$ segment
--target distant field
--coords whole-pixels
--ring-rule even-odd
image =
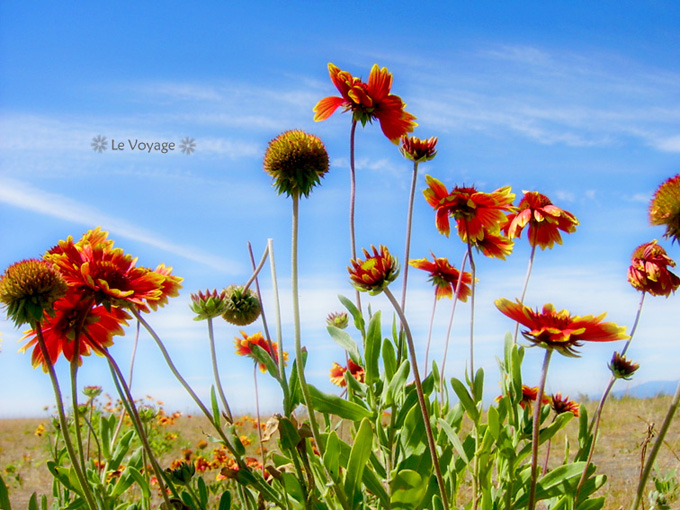
[[[641,460],[642,447],[650,429],[658,429],[670,402],[670,397],[658,397],[647,399],[624,398],[610,401],[603,414],[600,437],[594,460],[600,473],[606,474],[609,479],[603,493],[607,495],[606,509],[628,508],[637,483]],[[27,508],[28,499],[33,491],[50,495],[51,487],[51,478],[44,464],[46,453],[45,439],[35,435],[36,428],[46,421],[41,419],[0,419],[0,468],[3,477],[10,487],[10,495],[14,510]],[[204,440],[210,428],[202,418],[183,416],[168,428],[168,433],[176,434],[175,449],[164,457],[167,462],[182,456],[186,448],[197,450],[199,441]],[[680,475],[680,417],[672,425],[658,459],[658,471],[662,473],[677,471],[676,478]],[[567,438],[563,436],[552,442],[551,457],[559,458],[564,455],[566,439],[571,438],[571,453],[575,451],[575,433],[576,419],[569,424]],[[255,437],[252,423],[243,424],[243,434]],[[585,403],[590,413],[594,410],[596,402]],[[673,506],[680,506],[680,499]]]

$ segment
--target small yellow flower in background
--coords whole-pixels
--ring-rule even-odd
[[[291,130],[281,134],[270,142],[264,157],[264,169],[274,179],[274,185],[279,193],[297,197],[301,195],[308,196],[314,186],[318,185],[322,177],[329,171],[329,158],[324,145],[318,137],[299,130]]]
[[[350,261],[351,265],[348,269],[352,285],[359,291],[367,291],[371,295],[376,295],[382,292],[390,283],[396,279],[399,273],[399,266],[396,259],[390,254],[386,247],[381,245],[379,249],[372,246],[372,254],[363,248],[365,260],[355,259]]]
[[[651,225],[666,225],[666,230],[664,237],[671,238],[673,242],[680,240],[680,173],[662,183],[655,193],[650,205],[649,212],[649,217]]]
[[[42,437],[44,434],[46,430],[45,426],[41,422],[35,430],[34,435],[40,437]]]

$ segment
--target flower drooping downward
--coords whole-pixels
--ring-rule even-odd
[[[6,308],[7,316],[18,326],[29,323],[32,327],[35,323],[43,320],[45,313],[53,315],[53,303],[67,293],[67,285],[61,275],[50,263],[35,258],[18,262],[10,266],[0,278],[0,301]]]
[[[568,233],[574,232],[579,222],[572,214],[552,204],[549,198],[542,194],[534,191],[524,191],[524,196],[517,207],[517,211],[510,214],[508,218],[509,221],[504,228],[505,233],[511,238],[519,237],[524,227],[528,225],[528,234],[529,242],[532,247],[538,246],[542,249],[553,247],[555,243],[562,244],[561,231]]]
[[[318,102],[313,110],[315,114],[314,121],[321,121],[330,117],[339,107],[343,107],[345,111],[352,111],[354,122],[360,122],[364,126],[375,119],[379,121],[382,130],[386,137],[396,144],[402,136],[413,131],[416,117],[405,111],[405,105],[399,96],[391,94],[392,76],[385,67],[379,68],[376,63],[370,71],[368,83],[363,82],[349,73],[341,70],[333,64],[329,62],[328,67],[331,80],[340,93],[341,97],[333,96],[327,97]]]
[[[396,260],[389,252],[386,247],[381,245],[379,249],[372,246],[373,255],[363,249],[365,260],[356,259],[350,261],[351,265],[348,269],[352,285],[359,291],[368,291],[370,295],[376,295],[381,293],[390,283],[396,279],[399,273],[399,266]]]
[[[668,267],[675,267],[675,263],[666,253],[663,247],[656,244],[656,240],[643,244],[636,248],[631,257],[631,264],[628,271],[628,281],[637,290],[651,294],[655,296],[668,296],[676,291],[680,284],[680,278],[669,270]]]
[[[649,213],[650,223],[653,225],[666,225],[665,238],[671,238],[674,242],[680,240],[680,173],[664,182],[657,190],[650,205]]]
[[[318,137],[299,130],[291,130],[281,134],[270,142],[264,157],[264,170],[272,176],[276,188],[279,194],[285,193],[289,196],[299,197],[301,195],[308,196],[314,186],[319,184],[320,180],[329,169],[329,158],[324,145]]]
[[[452,298],[454,292],[457,287],[460,276],[459,270],[452,266],[446,258],[437,258],[432,254],[434,261],[431,262],[424,258],[410,261],[409,264],[413,267],[430,272],[430,280],[436,288],[436,298],[440,299],[444,297]],[[472,282],[472,275],[465,271],[462,276],[462,280],[460,284],[460,289],[457,297],[461,302],[466,302],[472,291],[469,286]]]
[[[625,327],[621,327],[614,323],[601,321],[606,315],[606,312],[598,316],[571,316],[567,310],[556,311],[552,304],[546,304],[541,312],[535,311],[519,302],[512,302],[504,298],[495,301],[497,308],[508,317],[528,328],[522,333],[525,338],[535,344],[548,349],[554,349],[567,356],[577,356],[576,348],[581,346],[584,341],[614,341],[630,338],[625,333]]]

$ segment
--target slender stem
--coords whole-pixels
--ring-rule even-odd
[[[219,374],[214,337],[214,331],[212,318],[207,318],[208,324],[208,328],[211,357],[213,373],[218,393],[226,414],[226,418],[233,424],[233,417],[226,397],[223,388]]]
[[[521,293],[520,302],[524,303],[525,298],[532,270],[536,249],[536,245],[534,244],[531,251],[523,288]],[[513,343],[516,343],[519,329],[519,322],[516,322],[515,329],[513,337]]]
[[[55,370],[46,346],[40,323],[36,322],[34,326],[39,347],[53,387],[58,414],[59,422],[62,432],[66,449],[88,505],[91,510],[96,510],[97,506],[89,485],[79,462],[68,432],[68,425],[64,409],[62,395]]]
[[[412,222],[414,199],[417,180],[418,166],[418,162],[414,162],[408,208],[406,230],[406,234],[405,253],[403,265],[403,278],[401,302],[401,307],[405,314],[406,308],[407,281],[409,268],[410,251],[410,247],[412,231]],[[427,355],[426,357],[426,368],[427,366]]]
[[[534,510],[536,501],[535,502],[536,489],[538,474],[538,455],[539,443],[540,421],[542,406],[542,402],[549,364],[553,349],[547,348],[544,359],[538,391],[533,416],[532,443],[531,481],[529,496],[528,510]]]
[[[158,482],[160,491],[167,508],[172,508],[165,485],[164,473],[160,468],[159,464],[152,450],[145,430],[141,419],[136,408],[133,397],[120,369],[107,348],[101,348],[97,350],[102,353],[106,358],[112,373],[113,379],[122,401],[129,413],[138,436],[151,465]],[[176,490],[172,484],[167,485],[173,493],[174,497],[178,497]]]
[[[470,338],[469,342],[470,352],[470,377],[473,382],[475,377],[474,364],[474,322],[476,279],[476,268],[472,253],[472,245],[468,234],[467,244],[468,250],[468,255],[470,264],[472,281],[471,282],[471,290],[470,301],[471,305],[470,318]],[[472,384],[471,389],[474,396],[474,384]],[[462,279],[462,272],[459,278]],[[466,225],[466,231],[468,230]]]
[[[438,301],[436,292],[435,291],[433,306],[430,320],[429,324],[427,341],[426,346],[425,355],[424,372],[426,376],[429,370],[428,360],[429,356],[429,351],[431,343],[432,336],[433,326],[435,316],[437,301]]]
[[[350,207],[349,211],[350,231],[351,253],[353,260],[357,260],[355,230],[355,206],[356,190],[355,167],[355,137],[357,121],[353,119],[350,134]],[[355,290],[356,301],[358,310],[361,312],[361,302],[359,290]]]
[[[276,332],[278,345],[281,353],[285,352],[284,351],[282,333],[280,306],[275,260],[273,245],[273,239],[268,238],[268,247],[270,263],[273,296],[276,319]],[[285,365],[282,354],[278,364],[279,376],[280,381],[283,386],[284,396],[284,415],[289,417],[292,413],[292,409],[290,409],[290,400],[288,394],[288,384],[285,372]]]
[[[128,382],[128,387],[132,389],[132,384],[136,354],[138,346],[141,325],[138,320],[136,323],[136,333],[134,339],[130,360]],[[111,439],[111,447],[112,449],[123,425],[125,416],[127,412],[125,407],[122,408],[116,429]]]
[[[641,298],[639,304],[634,323],[631,329],[630,337],[627,341],[622,351],[621,352],[621,356],[624,356],[628,349],[638,326],[645,297],[647,292],[642,292]]]
[[[414,379],[419,403],[424,422],[428,444],[437,480],[444,509],[448,510],[449,506],[445,483],[442,474],[430,421],[429,413],[425,399],[418,367],[415,348],[413,338],[406,318],[396,299],[389,289],[385,288],[384,293],[391,303],[400,319],[403,328],[406,335],[407,342],[413,368]]]
[[[253,273],[249,279],[246,283],[243,288],[244,291],[248,289],[252,283],[256,280],[257,276],[263,267],[265,263],[268,256],[268,250],[266,247],[263,255],[257,267],[255,268]],[[250,242],[249,245],[250,247]]]
[[[451,334],[458,298],[462,284],[464,270],[468,255],[468,252],[466,251],[461,262],[461,267],[454,295],[450,317],[446,335],[444,351],[441,368],[440,383],[440,393],[443,402],[445,379],[445,370]]]
[[[261,313],[260,314],[263,324],[263,328],[266,340],[269,348],[269,352],[275,353],[268,327],[265,315],[264,307],[257,275],[262,268],[262,264],[267,260],[263,257],[260,267],[256,267],[252,247],[250,242],[248,242],[248,249],[252,267],[255,273],[254,281],[256,293],[260,306]],[[264,253],[269,254],[269,248],[267,247]],[[274,361],[278,364],[280,360],[276,359]]]
[[[76,333],[74,344],[74,352],[73,357],[70,362],[71,394],[77,450],[78,450],[79,458],[81,466],[85,467],[85,458],[80,423],[80,411],[78,401],[77,381],[78,363],[78,359],[80,355],[79,348],[79,334]]]
[[[258,438],[258,442],[260,450],[261,458],[261,463],[262,475],[265,476],[265,459],[263,443],[262,436],[260,411],[259,400],[259,396],[257,380],[257,374],[258,364],[254,363],[253,376],[255,397],[256,411],[257,426]]]

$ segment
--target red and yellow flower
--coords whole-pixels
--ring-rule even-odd
[[[379,249],[372,246],[372,254],[363,249],[365,260],[356,259],[351,260],[348,269],[352,285],[359,291],[367,291],[372,295],[376,295],[383,291],[389,284],[397,278],[399,271],[399,266],[396,259],[390,254],[386,247],[381,245]]]
[[[380,122],[381,129],[387,138],[396,144],[402,136],[413,131],[416,117],[405,111],[405,104],[400,97],[390,93],[392,82],[392,76],[385,67],[379,68],[376,63],[370,71],[368,83],[363,82],[349,73],[341,70],[333,64],[329,62],[328,67],[331,80],[342,96],[330,96],[319,101],[313,110],[315,114],[314,121],[321,121],[327,119],[340,107],[353,112],[353,120],[363,125],[376,119]]]
[[[579,417],[579,409],[580,405],[573,401],[569,400],[569,396],[563,397],[559,391],[550,397],[550,403],[552,408],[555,413],[559,415],[564,413],[569,412],[573,413],[574,417]]]
[[[598,342],[620,340],[630,338],[625,333],[625,328],[611,322],[601,322],[607,313],[596,316],[573,316],[566,310],[556,311],[552,304],[545,304],[541,312],[535,311],[519,302],[512,302],[507,299],[503,298],[495,301],[497,308],[508,317],[528,328],[521,333],[525,338],[535,344],[550,349],[554,349],[565,355],[577,355],[576,348],[581,346],[584,341],[593,341]]]
[[[335,386],[345,387],[347,384],[344,373],[348,370],[355,379],[360,382],[364,382],[365,374],[364,368],[354,362],[350,359],[348,359],[347,367],[344,367],[335,362],[330,370],[330,380]]]
[[[430,272],[429,280],[434,284],[436,291],[436,299],[440,299],[444,297],[452,298],[454,292],[457,287],[460,276],[460,271],[451,265],[446,258],[437,258],[432,254],[434,261],[430,262],[425,258],[412,260],[408,263],[413,267]],[[462,276],[459,292],[457,296],[460,301],[466,302],[471,293],[470,286],[472,282],[472,275],[465,271]]]
[[[123,325],[127,325],[127,320],[131,317],[124,311],[115,307],[108,310],[104,305],[94,306],[91,300],[85,300],[77,293],[72,291],[54,303],[54,316],[45,315],[41,328],[46,347],[51,363],[55,363],[62,352],[66,359],[70,361],[74,358],[76,350],[76,338],[78,351],[78,365],[82,362],[81,356],[88,356],[93,349],[96,355],[105,348],[113,345],[113,335],[124,335]],[[29,341],[20,349],[24,352],[33,346],[32,361],[33,368],[41,364],[47,373],[47,364],[38,343],[36,330],[30,330],[23,338]]]
[[[511,238],[520,237],[523,228],[528,225],[528,236],[529,242],[532,247],[538,246],[542,249],[553,247],[555,243],[562,244],[561,231],[568,233],[574,232],[579,223],[574,215],[552,204],[549,198],[542,194],[534,191],[524,191],[524,196],[517,207],[517,211],[512,213],[508,217],[509,221],[504,228],[505,233]]]
[[[256,345],[263,349],[277,364],[279,359],[278,352],[278,346],[277,342],[272,342],[273,353],[266,339],[262,336],[261,332],[249,336],[246,332],[241,331],[241,337],[235,337],[236,354],[243,356],[248,356],[252,358],[257,362],[258,361],[253,354],[253,346]],[[267,370],[265,363],[259,363],[259,367],[261,372],[265,373]],[[284,352],[283,354],[284,364],[288,359],[288,353]]]
[[[628,282],[636,289],[643,292],[647,292],[655,296],[662,295],[668,297],[670,294],[675,292],[680,285],[680,278],[669,270],[668,267],[675,267],[675,263],[666,253],[663,247],[659,246],[655,240],[651,242],[643,244],[636,248],[631,257],[631,264],[628,270]]]
[[[490,193],[479,192],[475,187],[455,187],[450,193],[439,180],[428,175],[426,181],[429,187],[424,190],[425,199],[435,210],[437,227],[440,233],[448,236],[450,232],[449,218],[454,218],[460,238],[465,242],[470,238],[473,242],[482,240],[489,234],[498,235],[507,221],[506,213],[513,211],[512,202],[515,196],[509,187],[500,188]]]
[[[534,402],[536,402],[539,388],[537,387],[530,387],[526,385],[522,385],[522,398],[519,405],[523,408],[527,408],[531,409]],[[545,394],[542,399],[542,404],[546,404],[550,403],[550,399]]]

